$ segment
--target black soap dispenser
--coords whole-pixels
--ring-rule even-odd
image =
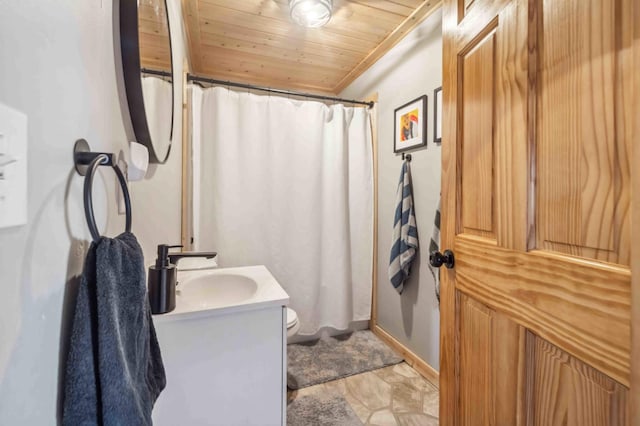
[[[170,263],[169,253],[169,249],[183,246],[171,246],[164,244],[158,245],[157,254],[155,265],[150,266],[148,272],[148,291],[151,310],[153,314],[162,314],[170,312],[174,310],[176,305],[176,288],[177,270],[176,265]]]

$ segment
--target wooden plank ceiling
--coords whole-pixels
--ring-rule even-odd
[[[189,47],[189,60],[192,73],[213,78],[287,89],[336,94],[342,90],[399,41],[413,28],[440,6],[440,0],[334,0],[332,20],[324,27],[315,29],[303,28],[292,22],[289,16],[288,0],[182,0],[183,11]]]
[[[171,71],[171,51],[167,13],[164,0],[140,0],[138,10],[138,22],[139,44],[141,64],[142,68],[166,71]]]

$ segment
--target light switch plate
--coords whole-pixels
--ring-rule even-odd
[[[20,112],[0,103],[0,228],[22,225],[27,224],[27,116]]]

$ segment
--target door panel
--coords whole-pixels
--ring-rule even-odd
[[[462,338],[460,342],[460,375],[462,379],[460,385],[461,425],[473,425],[474,421],[489,425],[492,401],[491,383],[492,370],[491,366],[492,346],[492,319],[490,311],[483,306],[466,297],[461,297],[460,318],[460,329]]]
[[[537,426],[595,426],[624,425],[627,421],[627,389],[618,383],[540,338],[535,338],[534,343],[533,369],[534,373],[533,410],[535,415],[533,424]]]
[[[517,324],[501,313],[492,310],[459,292],[460,328],[460,400],[461,424],[471,426],[482,424],[516,425],[524,416],[523,407],[518,398],[518,388],[524,383],[522,375],[525,364],[525,329]]]
[[[470,9],[473,5],[475,0],[459,0],[461,3],[461,7],[463,12],[462,15],[466,14]]]
[[[628,265],[630,253],[630,151],[632,118],[628,115],[630,103],[621,99],[631,93],[631,78],[624,78],[620,73],[631,70],[628,50],[623,47],[630,44],[631,32],[627,30],[631,16],[621,14],[623,2],[597,0],[575,1],[553,1],[545,0],[540,13],[543,31],[539,31],[539,97],[538,116],[537,159],[538,193],[537,200],[538,248]]]
[[[630,255],[640,243],[630,239],[632,126],[640,113],[634,99],[634,30],[633,16],[640,4],[635,0],[475,0],[471,6],[461,0],[444,0],[443,37],[444,48],[443,107],[442,248],[455,251],[455,269],[441,272],[441,425],[624,425],[629,423],[631,274]]]
[[[531,179],[528,165],[532,157],[529,152],[531,145],[528,141],[527,122],[536,118],[527,110],[530,86],[533,82],[527,78],[530,61],[528,53],[527,5],[522,2],[513,2],[504,7],[499,14],[499,24],[496,31],[496,72],[495,139],[496,147],[494,171],[496,178],[496,191],[497,239],[500,247],[522,250],[527,250],[529,236],[533,231],[530,209],[529,183]]]
[[[493,140],[495,92],[494,84],[495,30],[489,26],[486,36],[478,40],[468,47],[468,52],[464,52],[459,55],[459,68],[462,79],[460,98],[462,117],[461,153],[462,159],[461,188],[462,232],[495,239],[494,216],[494,147]]]

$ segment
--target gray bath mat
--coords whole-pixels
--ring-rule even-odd
[[[382,342],[370,330],[365,330],[338,336],[330,337],[312,341],[288,345],[288,365],[287,372],[289,389],[298,389],[395,364],[402,362],[402,358]]]
[[[356,414],[342,395],[335,393],[320,393],[300,397],[289,403],[287,409],[287,426],[359,426],[363,425]]]

